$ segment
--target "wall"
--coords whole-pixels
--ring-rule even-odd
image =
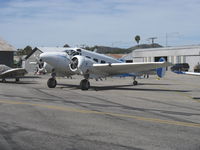
[[[36,58],[37,58],[40,56],[38,55],[42,53],[39,51],[34,51],[36,52],[32,54],[27,60],[23,61],[23,68],[24,68],[29,72],[35,72],[36,71],[36,67],[39,65],[36,64],[31,64],[31,62],[36,62]]]
[[[7,51],[0,51],[0,64],[4,64],[10,67],[13,67],[14,61],[14,57],[13,52]]]
[[[189,71],[193,71],[192,72],[194,71],[194,67],[199,63],[200,63],[200,56],[187,56],[186,59],[186,61],[189,65],[190,66]]]

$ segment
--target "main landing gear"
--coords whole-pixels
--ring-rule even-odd
[[[50,88],[55,88],[57,84],[57,83],[56,79],[52,77],[53,78],[50,78],[47,82],[47,86]]]
[[[56,75],[57,74],[53,73],[50,75],[53,77],[49,78],[49,80],[47,82],[47,86],[50,88],[55,88],[57,84],[56,77],[55,79]]]
[[[136,80],[136,76],[134,76],[133,79],[134,80],[133,83],[134,86],[138,85],[138,82]]]
[[[21,80],[19,78],[15,78],[15,82],[17,83]]]
[[[90,87],[90,83],[88,79],[83,79],[82,81],[81,79],[80,86],[81,90],[88,90]]]

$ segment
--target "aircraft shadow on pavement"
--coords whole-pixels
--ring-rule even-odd
[[[38,82],[36,81],[21,81],[17,82],[13,81],[8,81],[4,82],[0,81],[0,84],[3,84],[1,85],[6,84],[38,84]]]
[[[193,97],[193,99],[198,100],[200,100],[200,97]]]
[[[89,90],[101,91],[112,90],[117,90],[132,91],[159,91],[174,92],[191,92],[188,90],[179,90],[167,89],[151,88],[140,88],[136,87],[142,85],[140,84],[136,86],[134,86],[129,84],[127,85],[120,85],[104,86],[91,86]],[[57,84],[62,87],[59,88],[69,88],[80,89],[79,85],[69,84]],[[162,84],[155,84],[158,85],[164,85]]]

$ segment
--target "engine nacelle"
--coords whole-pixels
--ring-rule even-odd
[[[75,56],[71,58],[71,63],[69,64],[70,70],[78,74],[83,74],[81,75],[88,74],[89,74],[90,69],[92,66],[94,62],[94,61],[90,59],[83,56],[77,55],[79,56]]]

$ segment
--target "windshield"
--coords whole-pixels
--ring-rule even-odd
[[[65,52],[70,56],[80,55],[80,52],[78,52],[74,50],[66,50],[63,52]]]

